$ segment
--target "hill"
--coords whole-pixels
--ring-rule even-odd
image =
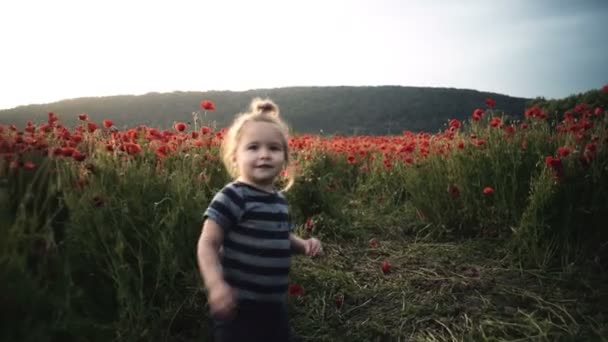
[[[192,122],[192,111],[198,111],[200,100],[209,99],[216,104],[216,110],[207,114],[206,119],[220,127],[227,126],[236,113],[243,111],[254,96],[269,97],[279,104],[283,115],[297,132],[305,133],[352,134],[397,134],[404,130],[436,132],[451,118],[462,119],[469,118],[474,108],[483,108],[485,99],[489,97],[497,101],[496,109],[516,117],[522,117],[528,99],[465,89],[391,86],[367,87],[296,87],[252,90],[238,92],[228,91],[150,93],[143,95],[129,95],[80,98],[39,105],[28,105],[0,111],[0,124],[11,124],[24,125],[27,120],[44,121],[48,112],[55,112],[67,126],[76,122],[76,114],[87,113],[93,121],[99,122],[104,119],[110,119],[121,129],[143,124],[161,128],[169,128],[176,121]]]

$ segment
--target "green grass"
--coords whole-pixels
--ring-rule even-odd
[[[500,244],[489,240],[430,242],[423,242],[405,237],[401,239],[379,240],[379,248],[371,248],[366,240],[343,243],[332,241],[325,244],[326,256],[317,259],[297,258],[292,270],[292,279],[305,287],[305,296],[291,299],[291,316],[294,330],[303,341],[581,341],[605,340],[608,335],[607,309],[602,303],[608,302],[607,276],[571,272],[514,268],[503,258],[504,254]],[[392,265],[391,273],[381,273],[380,264],[387,259]],[[344,304],[339,310],[334,302],[336,294],[344,294]]]

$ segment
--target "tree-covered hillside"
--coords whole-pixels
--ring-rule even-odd
[[[0,124],[12,124],[23,125],[27,120],[40,121],[45,120],[48,112],[55,112],[66,125],[76,122],[76,114],[87,113],[93,121],[112,120],[120,129],[144,124],[161,128],[169,128],[175,121],[192,122],[192,112],[198,111],[201,100],[208,99],[216,103],[216,111],[206,113],[206,119],[220,127],[227,126],[235,114],[245,110],[252,98],[258,96],[272,98],[280,107],[283,115],[297,132],[308,133],[317,133],[321,131],[328,134],[397,134],[404,130],[436,132],[451,118],[464,119],[469,117],[475,108],[483,108],[487,97],[494,99],[497,104],[496,109],[516,117],[523,115],[527,99],[511,97],[499,94],[459,89],[391,86],[374,87],[298,87],[254,90],[238,92],[227,91],[152,93],[141,95],[78,98],[40,105],[19,106],[13,109],[0,111]]]

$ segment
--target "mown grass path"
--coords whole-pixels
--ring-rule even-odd
[[[371,247],[367,241],[325,244],[326,256],[316,259],[297,257],[292,268],[292,280],[305,287],[304,296],[291,298],[291,322],[298,336],[305,341],[554,341],[560,340],[593,341],[607,340],[608,288],[605,275],[598,273],[557,272],[513,268],[501,259],[502,251],[495,242],[487,241],[468,241],[437,243],[418,242],[406,239],[393,239],[389,241],[380,240],[377,247]],[[387,260],[392,267],[389,273],[382,272],[380,264]]]

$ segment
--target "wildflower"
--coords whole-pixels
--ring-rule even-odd
[[[500,117],[493,117],[490,122],[490,126],[492,127],[496,127],[500,126],[501,122],[502,121]]]
[[[311,232],[313,230],[314,226],[314,222],[312,218],[307,218],[306,222],[305,223],[305,227],[308,232]]]
[[[342,294],[336,294],[334,298],[335,305],[337,309],[341,309],[343,307],[344,301],[344,295]]]
[[[199,130],[201,130],[201,134],[204,135],[213,133],[213,131],[208,126],[204,126]]]
[[[162,145],[157,148],[156,147],[155,153],[159,158],[163,158],[169,155],[170,150],[169,146],[165,145]]]
[[[61,148],[61,154],[65,157],[71,157],[75,153],[76,149],[72,147],[65,147]]]
[[[55,122],[59,120],[59,118],[53,112],[49,112],[48,115],[48,122],[49,124],[53,124]]]
[[[540,107],[535,106],[534,107],[528,108],[525,112],[525,117],[528,118],[532,118],[547,119],[548,115],[539,108]]]
[[[353,155],[349,155],[347,158],[348,165],[349,164],[354,164],[356,163],[356,159]]]
[[[485,100],[485,104],[490,108],[494,108],[496,106],[496,102],[492,98],[488,98]]]
[[[474,110],[473,115],[472,117],[474,121],[479,121],[483,115],[484,113],[483,109],[479,109],[479,108]]]
[[[451,119],[449,122],[449,126],[450,128],[459,129],[461,126],[462,125],[460,121],[455,119]]]
[[[491,187],[488,186],[483,189],[483,193],[484,195],[488,195],[488,196],[493,194],[494,193],[494,189]]]
[[[23,165],[24,169],[31,170],[35,168],[36,166],[33,162],[29,161],[25,161]]]
[[[551,168],[554,172],[556,178],[561,179],[563,172],[563,167],[561,159],[551,156],[547,156],[545,159],[545,165]]]
[[[88,119],[88,115],[83,113],[82,113],[78,115],[79,120],[83,121],[87,121]]]
[[[186,124],[182,122],[177,122],[179,123],[176,123],[174,127],[178,132],[182,132],[187,128]]]
[[[561,157],[565,157],[569,155],[570,154],[572,150],[568,147],[562,146],[564,147],[558,147],[557,151],[558,153]]]
[[[107,129],[113,126],[113,122],[110,120],[103,120],[103,126]]]
[[[483,146],[485,144],[485,140],[481,139],[478,139],[472,143],[475,145],[478,146]]]
[[[137,154],[142,151],[142,149],[140,145],[136,143],[125,142],[123,146],[125,151],[130,155],[134,155]]]
[[[92,133],[99,127],[94,123],[92,122],[88,122],[87,125],[88,132]]]
[[[209,100],[203,100],[200,104],[200,108],[206,110],[212,111],[215,110],[215,106],[213,102]]]
[[[376,238],[372,238],[371,240],[370,238],[369,244],[371,248],[377,248],[379,245],[378,240]]]
[[[384,274],[386,274],[390,272],[391,268],[391,266],[389,262],[388,261],[384,261],[381,265],[381,269]]]
[[[510,135],[514,134],[515,132],[515,127],[511,125],[510,126],[506,126],[504,129],[505,134]]]
[[[289,284],[288,288],[288,292],[290,296],[295,297],[300,297],[304,295],[305,294],[304,289],[301,285],[297,284]]]
[[[80,151],[75,150],[72,155],[72,158],[77,161],[79,162],[83,161],[86,157],[86,155],[79,152]]]

